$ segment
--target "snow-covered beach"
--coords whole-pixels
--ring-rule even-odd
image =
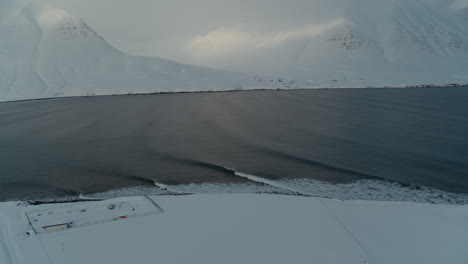
[[[255,264],[295,263],[468,264],[468,102],[468,1],[462,0],[303,0],[290,2],[265,0],[183,1],[129,1],[1,0],[0,5],[0,264],[148,263]]]
[[[0,204],[0,262],[4,264],[81,263],[397,263],[467,263],[468,254],[465,249],[468,242],[468,206],[462,206],[396,202],[348,201],[307,197],[255,194],[223,194],[199,195],[132,197],[107,200],[65,204],[48,204],[33,206],[24,203],[10,202]],[[67,230],[49,232],[40,229],[42,225],[62,224],[63,221],[73,222]]]

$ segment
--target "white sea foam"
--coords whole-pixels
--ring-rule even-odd
[[[288,194],[292,194],[290,191],[276,187],[271,185],[252,183],[233,184],[233,183],[205,183],[201,184],[172,185],[170,188],[180,193],[186,193],[209,194],[236,193],[267,193]]]
[[[84,194],[80,195],[80,198],[85,199],[109,199],[121,197],[135,196],[144,195],[154,196],[168,194],[169,192],[156,187],[129,187],[127,188],[123,188],[111,190],[104,192],[89,194]]]
[[[91,194],[83,196],[80,198],[93,199],[106,199],[124,196],[145,195],[171,195],[194,194],[212,194],[235,193],[267,193],[283,195],[301,195],[343,200],[395,201],[425,203],[444,204],[456,204],[463,205],[468,204],[468,194],[454,193],[428,187],[421,187],[405,186],[397,183],[375,180],[360,180],[350,183],[344,183],[338,184],[308,179],[271,180],[256,176],[249,175],[249,180],[254,181],[251,183],[244,183],[240,184],[228,183],[209,183],[195,184],[169,185],[167,190],[162,189],[155,187],[135,187],[113,190],[101,193]],[[246,178],[245,173],[236,172],[236,175]]]
[[[313,196],[325,197],[343,200],[364,200],[387,201],[401,201],[427,203],[444,204],[468,204],[468,194],[459,194],[428,187],[422,187],[404,186],[400,184],[386,181],[372,180],[359,180],[351,183],[341,184],[335,184],[309,179],[292,179],[279,181],[283,184],[300,191],[305,192]]]

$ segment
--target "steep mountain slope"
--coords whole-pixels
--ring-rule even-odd
[[[119,94],[188,91],[234,90],[260,88],[293,88],[311,86],[307,82],[289,81],[279,78],[262,78],[245,74],[240,74],[181,64],[158,58],[137,57],[124,54],[110,45],[80,19],[63,10],[27,5],[9,12],[0,19],[0,101],[61,96]]]
[[[50,8],[42,8],[34,4],[24,4],[22,0],[4,0],[0,5],[0,101],[65,96],[191,91],[210,91],[267,88],[365,87],[436,85],[468,83],[468,21],[441,7],[443,0],[336,0],[342,11],[339,17],[330,17],[330,21],[340,21],[319,34],[289,41],[280,46],[253,51],[237,58],[216,57],[215,60],[229,60],[240,71],[247,69],[257,69],[260,74],[281,76],[291,79],[260,77],[247,74],[235,73],[182,64],[159,58],[129,56],[114,48],[89,27],[84,21],[62,10]]]
[[[288,67],[280,69],[273,74],[282,74],[288,77],[312,80],[321,86],[340,87],[356,86],[360,87],[371,86],[400,86],[429,84],[468,83],[468,25],[467,21],[445,10],[438,8],[426,1],[414,0],[396,0],[386,1],[364,0],[343,1],[343,12],[342,17],[345,22],[322,34],[306,40],[302,48],[294,50],[295,54],[286,59]]]

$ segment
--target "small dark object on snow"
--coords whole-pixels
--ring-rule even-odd
[[[109,205],[108,208],[109,210],[113,210],[115,207],[115,205],[113,204]]]
[[[86,209],[81,209],[82,214],[84,212],[86,212]]]

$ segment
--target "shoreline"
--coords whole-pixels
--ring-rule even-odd
[[[299,197],[308,197],[322,199],[329,199],[341,201],[364,201],[387,202],[406,202],[420,204],[436,204],[461,206],[468,205],[468,194],[451,192],[431,187],[423,186],[404,185],[397,182],[378,180],[360,180],[349,183],[331,183],[308,179],[272,180],[268,180],[253,175],[250,183],[240,184],[205,183],[199,184],[164,185],[156,184],[152,186],[136,186],[112,189],[101,192],[71,195],[59,195],[39,197],[28,197],[16,199],[14,198],[0,202],[1,203],[8,202],[27,203],[31,205],[75,203],[91,201],[99,201],[116,198],[136,196],[185,196],[210,194],[214,195],[237,194],[260,194]]]
[[[0,104],[5,103],[13,103],[35,101],[41,101],[59,99],[82,98],[102,97],[125,96],[133,96],[156,95],[167,95],[190,94],[219,93],[253,92],[264,91],[296,91],[319,90],[345,90],[378,89],[425,89],[448,88],[468,88],[468,83],[439,84],[441,85],[426,84],[405,86],[393,86],[349,87],[321,87],[299,88],[262,88],[222,90],[211,90],[189,91],[170,91],[133,93],[111,94],[99,94],[62,96],[38,98],[0,101]]]

